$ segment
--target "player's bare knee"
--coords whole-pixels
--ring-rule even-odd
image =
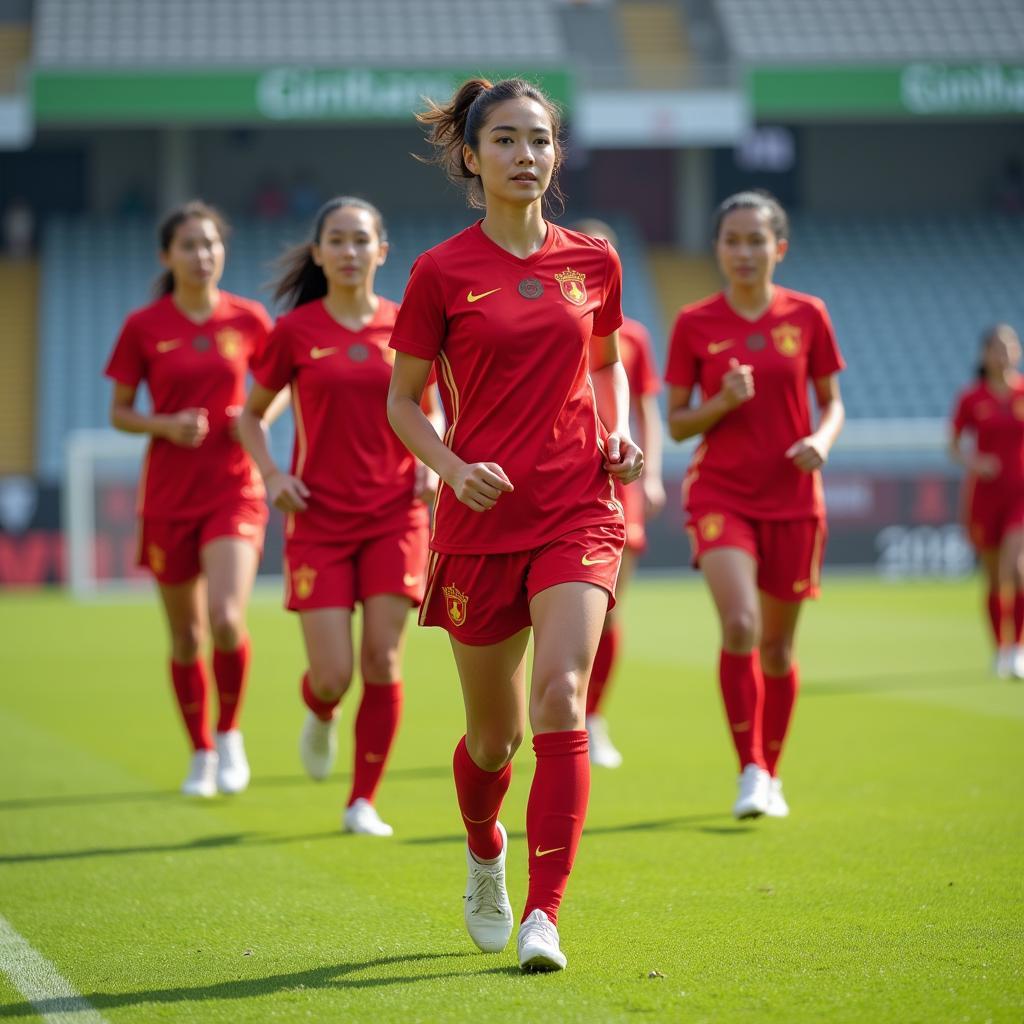
[[[467,733],[466,743],[468,753],[475,764],[485,771],[499,771],[509,763],[522,742],[523,734],[521,729],[498,729],[471,735]]]
[[[399,678],[399,659],[397,647],[393,645],[368,643],[364,643],[360,658],[361,670],[364,679],[373,682],[389,682]]]
[[[319,699],[325,701],[338,701],[345,695],[351,685],[352,675],[351,667],[343,666],[312,666],[309,672],[309,685],[315,696]]]
[[[763,640],[760,647],[760,659],[764,674],[773,677],[787,675],[792,667],[793,644],[789,639],[780,641]]]
[[[238,609],[228,606],[211,608],[210,615],[210,626],[214,644],[219,650],[235,650],[244,638],[245,633],[243,618]]]
[[[577,728],[580,717],[582,703],[579,692],[582,673],[572,670],[566,670],[553,674],[546,679],[534,680],[533,691],[531,699],[531,719],[534,727],[557,731]]]
[[[760,625],[757,614],[749,609],[743,608],[729,611],[724,617],[722,623],[722,631],[723,643],[726,649],[735,653],[746,653],[753,650],[760,640]]]
[[[202,642],[201,630],[196,629],[192,630],[174,631],[171,637],[172,659],[179,664],[190,664],[196,661],[201,652]]]

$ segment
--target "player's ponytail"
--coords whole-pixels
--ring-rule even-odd
[[[557,172],[563,160],[560,109],[538,87],[519,77],[493,83],[483,78],[470,78],[462,84],[448,103],[441,105],[427,98],[427,109],[416,114],[417,120],[427,127],[427,140],[434,150],[432,157],[418,159],[440,166],[452,182],[467,188],[467,199],[470,206],[484,208],[485,202],[479,177],[471,171],[465,163],[463,147],[467,146],[476,153],[479,149],[480,134],[489,112],[495,105],[510,99],[528,98],[543,107],[551,123],[553,145],[555,149],[555,171],[546,196],[564,207],[563,198],[557,183]]]
[[[230,229],[227,220],[218,209],[200,200],[191,200],[169,211],[158,226],[158,236],[159,248],[162,253],[167,253],[170,249],[178,228],[187,221],[193,218],[209,220],[213,223],[222,242],[226,244]],[[153,283],[152,290],[155,297],[160,298],[173,292],[175,283],[172,271],[168,269],[161,272]]]
[[[380,242],[387,242],[387,233],[383,217],[378,208],[366,200],[351,196],[339,196],[331,199],[322,205],[315,216],[312,236],[309,241],[289,247],[275,262],[277,273],[269,286],[275,302],[287,311],[309,302],[322,298],[327,294],[328,284],[322,268],[314,262],[312,249],[314,245],[319,244],[326,219],[335,211],[342,208],[353,207],[366,210],[372,215]]]

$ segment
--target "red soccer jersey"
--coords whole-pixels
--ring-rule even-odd
[[[1024,378],[1018,377],[1007,394],[1001,395],[991,390],[984,381],[961,393],[953,417],[953,429],[956,436],[966,431],[974,433],[977,452],[996,456],[1000,465],[999,475],[991,480],[976,480],[980,492],[1024,485]]]
[[[620,357],[628,380],[631,397],[636,398],[659,393],[661,386],[661,382],[656,370],[649,333],[641,322],[627,317],[623,321],[619,334]]]
[[[141,515],[156,519],[189,519],[204,516],[233,494],[259,500],[264,494],[262,483],[242,445],[231,436],[232,420],[244,401],[248,365],[264,344],[272,323],[263,305],[221,291],[218,305],[208,320],[197,324],[182,313],[169,294],[128,316],[104,373],[120,384],[135,388],[144,380],[151,394],[154,414],[171,414],[189,408],[206,408],[210,432],[198,448],[186,448],[161,438],[153,438],[147,452],[139,488]]]
[[[590,336],[608,336],[621,325],[621,270],[616,253],[603,241],[549,223],[543,247],[525,260],[515,257],[486,237],[479,222],[420,256],[413,267],[391,342],[393,348],[423,359],[434,360],[448,424],[444,442],[466,463],[494,461],[503,468],[516,490],[501,496],[493,509],[479,514],[458,501],[447,486],[439,489],[432,546],[438,552],[476,554],[530,550],[579,526],[621,521],[603,460],[601,434],[588,367]]]
[[[409,521],[410,509],[416,507],[427,524],[427,507],[414,499],[415,460],[393,433],[387,419],[386,406],[393,356],[388,344],[399,306],[381,297],[374,317],[362,330],[352,331],[335,321],[321,300],[305,303],[278,321],[253,372],[257,382],[274,392],[290,384],[296,429],[291,471],[309,487],[308,511],[289,517],[286,534],[305,540],[358,540],[386,533]]]
[[[721,293],[681,310],[671,336],[666,375],[669,384],[681,387],[699,386],[705,398],[717,393],[732,358],[753,367],[755,397],[726,414],[705,435],[694,456],[684,482],[684,500],[689,510],[717,509],[732,510],[753,519],[792,519],[824,515],[820,473],[802,473],[784,453],[794,442],[812,433],[808,388],[809,381],[830,376],[845,367],[824,302],[817,298],[775,285],[771,305],[759,319],[750,322],[734,311]]]

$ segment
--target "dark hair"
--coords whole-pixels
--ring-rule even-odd
[[[215,226],[222,241],[226,243],[230,230],[228,222],[218,209],[200,200],[191,200],[171,210],[158,225],[158,236],[160,251],[165,253],[169,251],[178,228],[187,221],[194,218],[210,220]],[[173,293],[174,288],[174,278],[171,270],[163,270],[153,284],[153,292],[157,298]]]
[[[770,226],[777,239],[789,239],[789,221],[787,213],[777,198],[766,190],[756,189],[743,191],[729,196],[717,207],[713,216],[712,239],[717,243],[723,221],[728,214],[738,209],[762,209],[767,211]]]
[[[976,369],[977,380],[984,382],[987,378],[987,371],[984,364],[984,354],[990,345],[1001,335],[1008,332],[1020,341],[1016,331],[1009,323],[1001,322],[988,327],[982,332],[980,340],[980,357]]]
[[[387,242],[387,232],[383,217],[379,209],[367,200],[351,196],[337,196],[322,205],[315,216],[311,240],[291,246],[275,261],[277,276],[270,284],[274,300],[286,309],[291,310],[303,304],[323,297],[328,293],[327,281],[322,268],[313,261],[312,246],[319,243],[326,219],[336,210],[351,207],[367,211],[373,218],[380,242]]]
[[[485,204],[479,177],[469,170],[463,156],[463,146],[467,145],[475,152],[479,150],[480,133],[489,112],[495,105],[511,99],[530,99],[542,106],[550,120],[555,157],[554,171],[548,192],[553,205],[564,207],[564,200],[557,183],[557,173],[563,161],[563,148],[561,136],[561,113],[558,106],[536,86],[521,78],[511,78],[494,83],[482,78],[473,78],[464,82],[446,106],[427,99],[427,110],[416,114],[416,120],[428,127],[427,139],[434,149],[434,156],[424,160],[439,165],[455,184],[466,187],[468,204],[473,207],[484,208]]]
[[[615,231],[605,222],[597,218],[584,218],[572,224],[572,229],[581,233],[593,236],[597,235],[607,240],[613,248],[618,248],[618,240]]]

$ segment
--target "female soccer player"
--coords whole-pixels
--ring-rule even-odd
[[[644,471],[640,480],[627,486],[616,483],[616,495],[624,508],[626,539],[616,589],[616,606],[607,613],[587,692],[586,719],[591,764],[614,769],[622,764],[622,756],[611,742],[602,706],[615,666],[622,639],[622,604],[626,588],[634,573],[637,560],[646,549],[645,521],[661,513],[666,499],[661,470],[662,428],[657,399],[661,384],[655,365],[648,331],[639,321],[625,317],[619,332],[620,355],[627,378],[637,431],[637,441],[644,453]],[[592,237],[605,239],[615,248],[618,243],[612,227],[597,219],[586,219],[575,224],[574,228]]]
[[[468,182],[472,204],[485,208],[484,219],[418,257],[390,343],[397,352],[388,406],[391,423],[408,448],[441,476],[421,623],[448,629],[463,690],[467,724],[454,756],[455,786],[468,837],[465,918],[470,935],[482,951],[500,951],[512,932],[512,914],[504,882],[507,835],[497,818],[526,724],[525,654],[531,624],[535,647],[529,707],[537,763],[527,810],[530,887],[518,939],[518,959],[524,971],[564,968],[556,927],[558,909],[576,852],[586,811],[590,774],[584,716],[586,688],[606,612],[612,597],[625,533],[620,504],[614,499],[613,478],[629,483],[642,472],[642,454],[628,435],[628,389],[618,356],[621,270],[609,245],[545,221],[542,203],[561,160],[558,111],[540,90],[518,78],[495,83],[473,78],[450,101],[420,114],[439,162],[454,180]],[[422,413],[418,402],[435,360],[449,427],[442,442]],[[607,436],[598,424],[597,411],[612,430]]]
[[[182,789],[185,794],[206,797],[245,790],[251,776],[238,723],[251,651],[244,616],[261,552],[267,515],[262,485],[236,435],[236,422],[250,362],[263,344],[272,325],[262,305],[221,291],[217,286],[224,269],[226,226],[218,211],[195,200],[172,211],[159,227],[160,259],[166,270],[158,281],[156,302],[132,313],[125,322],[105,372],[115,382],[110,417],[116,429],[151,435],[140,484],[140,564],[148,568],[158,583],[171,637],[171,672],[175,693],[195,752]],[[211,737],[207,720],[208,688],[201,652],[207,616],[213,641],[213,669],[220,705],[215,737]],[[135,409],[136,388],[145,380],[153,401],[151,415]]]
[[[317,780],[329,775],[336,753],[337,709],[353,678],[352,614],[357,601],[364,609],[359,661],[364,690],[355,723],[353,782],[342,820],[346,831],[377,836],[391,836],[392,828],[380,819],[373,803],[397,730],[402,706],[401,653],[408,610],[422,599],[428,540],[428,509],[421,498],[434,486],[389,427],[385,408],[393,355],[388,345],[398,306],[374,293],[374,278],[389,249],[382,215],[362,198],[338,197],[320,207],[311,240],[285,254],[274,297],[292,310],[278,321],[254,370],[255,382],[240,421],[241,436],[260,470],[272,502],[286,514],[286,608],[299,613],[309,667],[302,679],[302,695],[309,712],[300,737],[300,754],[308,773]],[[279,391],[291,387],[296,429],[291,471],[282,473],[270,456],[261,420]]]
[[[844,366],[823,301],[773,284],[773,273],[788,248],[788,221],[780,204],[765,192],[742,192],[725,199],[714,216],[714,239],[717,261],[727,284],[725,291],[681,310],[673,330],[667,364],[669,433],[676,440],[704,434],[685,477],[683,491],[694,558],[709,586],[720,620],[722,639],[719,674],[727,718],[740,763],[739,794],[732,811],[737,818],[789,814],[776,771],[798,691],[798,672],[792,649],[802,600],[818,596],[820,565],[827,533],[820,472],[845,419],[836,375]],[[808,380],[813,383],[820,411],[818,426],[812,430],[807,394]],[[700,405],[690,405],[695,385],[703,396]]]
[[[1022,348],[1017,333],[1009,324],[998,324],[983,334],[977,384],[960,394],[952,420],[951,458],[967,470],[964,509],[968,535],[982,562],[987,582],[987,611],[996,650],[995,671],[1000,678],[1024,678],[1024,473],[1024,381],[1018,372]],[[973,450],[968,451],[962,443],[965,434],[974,435]]]

